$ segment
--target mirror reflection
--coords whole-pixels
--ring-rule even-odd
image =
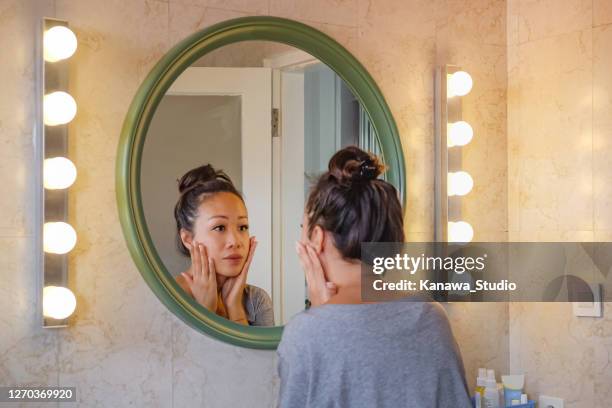
[[[382,157],[377,138],[366,113],[352,92],[334,71],[309,54],[285,44],[260,41],[249,41],[225,46],[206,55],[181,74],[168,91],[157,108],[146,137],[141,166],[141,190],[144,214],[151,238],[163,263],[185,293],[210,310],[237,323],[260,326],[282,325],[308,304],[305,280],[295,250],[295,243],[299,240],[304,201],[312,179],[325,170],[331,155],[344,146],[355,145]]]

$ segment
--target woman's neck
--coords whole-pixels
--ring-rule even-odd
[[[361,292],[361,262],[349,262],[339,259],[329,263],[327,270],[327,278],[331,281],[336,284],[337,290],[336,294],[330,298],[327,304],[358,304],[362,303]]]

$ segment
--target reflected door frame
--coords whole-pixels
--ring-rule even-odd
[[[272,107],[279,110],[278,136],[272,139],[272,201],[273,209],[272,246],[273,260],[272,265],[273,297],[274,311],[277,324],[286,324],[292,316],[304,310],[307,290],[304,276],[295,251],[295,242],[300,241],[305,188],[304,181],[304,75],[301,69],[308,65],[320,63],[315,57],[301,50],[296,50],[264,59],[263,66],[272,69]]]
[[[168,95],[200,95],[241,96],[242,193],[248,210],[250,234],[256,236],[258,244],[249,272],[247,282],[263,289],[270,293],[274,293],[272,285],[272,227],[272,175],[271,116],[272,97],[271,68],[264,68],[189,67],[179,76],[167,92]]]

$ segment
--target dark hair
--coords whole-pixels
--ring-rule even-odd
[[[231,180],[223,170],[216,170],[209,164],[192,169],[185,174],[178,181],[178,187],[180,196],[175,206],[174,212],[177,228],[177,246],[179,251],[184,255],[189,256],[189,251],[182,242],[180,235],[181,228],[193,233],[193,226],[198,213],[198,208],[203,201],[216,193],[223,192],[233,193],[244,202],[242,197],[233,184]]]
[[[349,146],[335,153],[329,163],[328,171],[321,175],[311,190],[306,205],[306,212],[309,222],[309,237],[315,224],[332,233],[335,245],[345,259],[361,259],[361,242],[404,242],[402,210],[397,191],[390,183],[377,178],[385,169],[376,156],[366,152],[355,146]]]

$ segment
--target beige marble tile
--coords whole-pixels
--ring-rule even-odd
[[[408,129],[409,134],[415,134],[411,137],[403,137],[402,142],[406,164],[406,205],[404,217],[404,221],[405,229],[411,233],[416,233],[425,234],[433,237],[433,221],[434,217],[433,208],[434,201],[433,192],[433,146],[427,138],[421,134],[422,130],[415,124]]]
[[[507,7],[506,11],[507,15],[506,22],[507,20],[507,43],[508,47],[519,44],[519,29],[520,7],[520,0],[507,0]]]
[[[508,372],[509,368],[508,341],[508,303],[483,303],[452,302],[454,303],[443,304],[447,311],[454,335],[461,351],[464,363],[469,390],[474,390],[478,367],[483,367],[495,369],[497,375]]]
[[[171,3],[169,10],[169,45],[173,46],[181,40],[194,33],[202,29],[217,23],[228,20],[260,13],[251,12],[239,10],[230,10],[222,8],[208,7],[197,4],[175,4]]]
[[[608,0],[593,0],[593,26],[597,26],[612,23],[612,3]]]
[[[212,407],[240,406],[259,407],[274,407],[278,391],[278,380],[276,376],[276,359],[274,351],[253,350],[236,347],[208,337],[192,329],[176,318],[173,324],[173,339],[172,344],[173,370],[174,406],[183,406],[194,405]],[[249,392],[236,392],[235,384],[249,384]]]
[[[172,8],[180,8],[185,6],[186,5],[192,5],[201,7],[205,7],[209,4],[209,0],[167,0],[167,1],[170,5],[170,10],[172,10]]]
[[[413,232],[405,228],[405,241],[408,242],[429,242],[433,241],[433,231],[431,232]]]
[[[594,232],[594,241],[601,242],[612,242],[612,230],[600,230]]]
[[[520,207],[519,203],[520,193],[520,159],[522,152],[520,149],[521,144],[520,121],[520,92],[521,84],[520,79],[519,50],[519,46],[509,46],[507,50],[508,71],[507,102],[507,142],[508,184],[508,203],[507,207],[508,215],[508,230],[512,232],[518,231],[520,226]]]
[[[594,408],[605,408],[609,406],[610,400],[612,397],[612,389],[610,385],[612,382],[612,343],[608,338],[602,339],[599,344],[596,344],[594,352],[595,367],[594,378]],[[609,311],[610,307],[608,302],[607,310]]]
[[[592,27],[592,18],[593,14],[592,5],[592,0],[521,0],[519,4],[519,39],[520,43],[529,42],[586,29]]]
[[[594,406],[594,392],[593,381],[594,359],[592,342],[588,340],[589,334],[592,330],[593,320],[573,317],[571,303],[522,303],[511,308],[511,326],[510,341],[513,351],[518,350],[518,354],[511,357],[511,371],[516,372],[524,372],[526,377],[526,391],[532,397],[542,394],[558,396],[564,399],[566,406],[586,408]],[[568,376],[568,372],[575,373]]]
[[[584,230],[580,231],[574,230],[548,230],[536,229],[532,230],[527,229],[521,230],[513,234],[513,242],[594,242],[594,234],[592,230]]]
[[[197,6],[202,8],[209,7],[225,11],[231,11],[241,13],[245,13],[245,15],[253,15],[268,14],[269,10],[269,0],[166,0],[170,5],[170,9],[180,10],[182,8],[186,6]]]
[[[138,309],[139,314],[132,314],[130,323],[123,320],[116,322],[110,320],[82,319],[61,337],[61,345],[58,357],[60,368],[60,384],[64,386],[74,386],[78,389],[77,400],[78,406],[123,406],[127,405],[161,407],[172,406],[172,396],[170,324],[167,311],[160,311],[161,307],[144,309],[151,303],[141,302],[144,307],[132,307],[135,302],[125,304],[121,314],[125,317]],[[142,318],[152,311],[157,311],[158,315],[153,318]],[[129,335],[121,336],[121,331],[127,334],[128,330],[118,327],[129,328]]]
[[[603,304],[604,309],[602,318],[593,319],[593,329],[594,363],[594,370],[593,374],[595,399],[594,407],[599,408],[604,408],[608,406],[612,395],[612,389],[609,387],[612,382],[612,303],[608,302]]]
[[[612,230],[612,187],[609,182],[612,175],[612,162],[610,158],[612,151],[612,80],[610,74],[612,67],[612,24],[593,29],[593,172],[594,194],[594,230]]]
[[[212,7],[218,8],[226,10],[230,10],[254,14],[269,14],[269,0],[207,0],[207,6]]]
[[[301,21],[304,23],[320,31],[329,36],[341,45],[354,56],[357,57],[359,32],[358,28],[333,24],[308,21]]]
[[[506,42],[507,8],[506,1],[496,0],[448,0],[439,2],[436,9],[436,18],[439,32],[449,30],[455,41],[459,43],[477,43],[485,45],[489,45],[506,46]]]
[[[308,2],[297,0],[270,0],[269,7],[269,13],[270,15],[306,21],[339,25],[350,27],[357,27],[357,1],[353,0],[319,0]]]
[[[0,381],[3,386],[16,385],[33,385],[42,384],[56,387],[59,369],[56,360],[59,345],[57,331],[42,328],[41,310],[38,300],[39,286],[39,272],[32,256],[33,237],[2,237],[0,241],[0,300],[3,312],[0,316]]]
[[[517,79],[519,86],[519,135],[512,139],[511,152],[518,152],[518,157],[513,157],[514,175],[519,179],[520,230],[589,230],[593,229],[592,182],[592,111],[591,107],[592,89],[591,83],[592,53],[590,30],[586,30],[530,43],[519,46],[519,68]]]

